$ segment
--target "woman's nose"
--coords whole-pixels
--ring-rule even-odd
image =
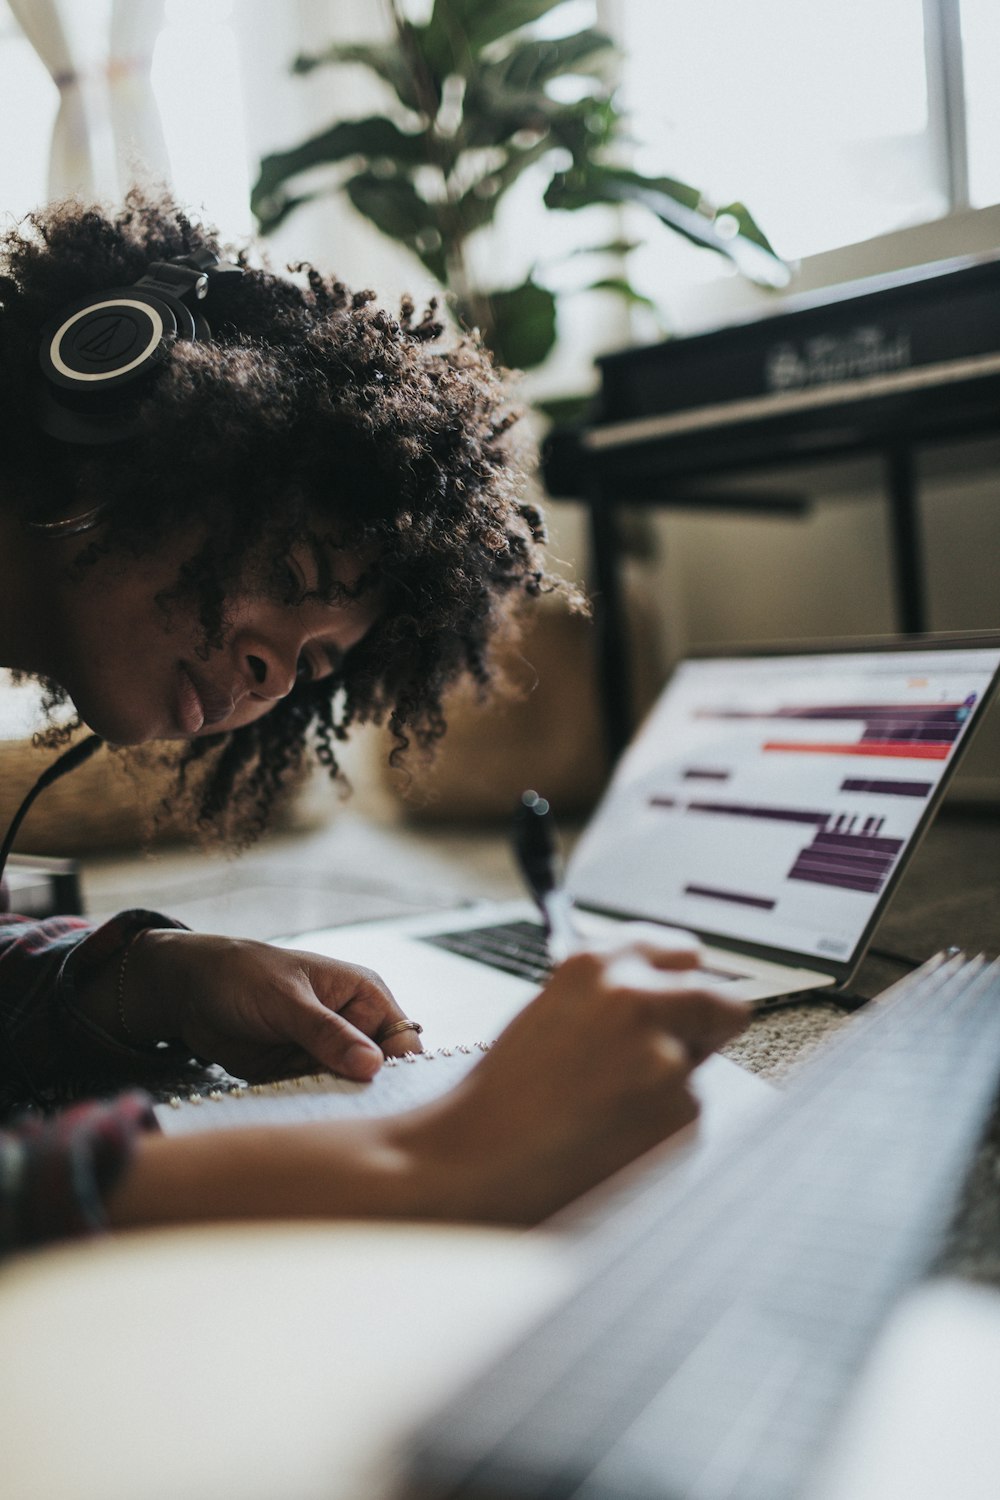
[[[285,653],[280,653],[256,643],[253,648],[245,651],[245,660],[253,686],[252,691],[256,697],[268,699],[281,699],[290,693],[295,683],[297,668],[297,657],[293,660],[286,660]]]

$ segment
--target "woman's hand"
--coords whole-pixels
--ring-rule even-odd
[[[531,1223],[555,1210],[696,1118],[699,1106],[690,1086],[692,1072],[707,1056],[743,1029],[749,1017],[748,1007],[702,986],[687,973],[699,962],[696,948],[670,949],[648,939],[645,925],[640,939],[608,949],[578,953],[560,966],[542,992],[505,1030],[491,1051],[452,1094],[398,1122],[428,1174],[431,1195],[440,1190],[443,1203],[462,1204],[460,1217]]]
[[[198,934],[178,929],[146,929],[133,940],[127,963],[123,1007],[130,1028],[139,1038],[181,1038],[195,1057],[222,1064],[230,1073],[249,1079],[273,1077],[324,1068],[354,1079],[368,1079],[378,1070],[383,1057],[421,1049],[417,1031],[400,1031],[379,1045],[380,1033],[404,1016],[384,982],[371,970],[300,951],[277,948],[263,943]]]

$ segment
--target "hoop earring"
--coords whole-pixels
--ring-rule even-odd
[[[75,536],[96,528],[102,520],[107,507],[103,503],[76,516],[56,521],[45,522],[29,520],[26,524],[28,530],[53,537]]]

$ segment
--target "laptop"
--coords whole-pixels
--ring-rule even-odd
[[[917,846],[1000,681],[1000,636],[961,634],[705,654],[682,660],[619,762],[605,794],[575,845],[565,873],[580,936],[603,938],[636,919],[699,938],[704,980],[757,1008],[835,994],[848,987],[908,860]],[[371,967],[383,976],[406,1013],[424,1025],[426,1047],[493,1038],[536,992],[547,970],[543,928],[532,901],[480,902],[455,910],[325,929],[278,941]]]

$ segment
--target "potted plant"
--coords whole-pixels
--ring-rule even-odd
[[[636,205],[673,232],[726,257],[761,284],[783,284],[788,274],[744,204],[711,205],[699,190],[668,175],[649,176],[628,166],[629,136],[613,83],[619,54],[611,38],[594,27],[552,35],[553,26],[537,24],[565,5],[565,0],[436,0],[426,22],[409,21],[398,0],[391,0],[392,35],[382,43],[334,44],[319,54],[295,59],[296,73],[359,63],[382,81],[387,95],[386,113],[339,121],[297,146],[264,158],[251,200],[261,231],[271,231],[300,205],[326,193],[342,193],[379,230],[405,246],[449,293],[454,313],[465,326],[478,327],[500,362],[526,370],[544,362],[557,338],[557,297],[537,262],[517,285],[493,285],[476,272],[475,244],[491,231],[503,198],[531,172],[547,209],[565,214],[598,204]],[[647,301],[624,275],[600,276],[585,284],[634,302]],[[629,242],[574,247],[574,254],[626,257]],[[317,180],[316,168],[332,168]]]

